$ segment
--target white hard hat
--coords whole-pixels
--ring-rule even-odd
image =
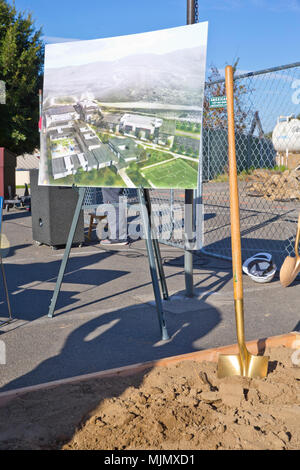
[[[254,281],[260,283],[265,283],[270,282],[273,278],[276,272],[276,267],[273,263],[272,258],[272,254],[264,252],[260,252],[249,258],[244,262],[243,267],[243,271]]]

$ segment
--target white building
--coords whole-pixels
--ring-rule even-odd
[[[139,115],[131,114],[124,114],[120,121],[120,128],[123,128],[124,132],[127,133],[131,132],[136,134],[138,132],[145,132],[146,134],[154,136],[159,129],[163,125],[163,120],[155,117]]]
[[[88,161],[84,154],[85,153],[80,153],[79,155],[78,153],[78,158],[81,165],[84,171],[87,171],[88,165]]]
[[[46,128],[54,127],[58,126],[61,127],[64,125],[68,125],[71,121],[79,119],[80,117],[79,113],[75,110],[74,106],[60,106],[58,107],[53,107],[48,109],[45,113],[46,124]]]
[[[71,156],[65,156],[64,158],[66,169],[66,171],[68,175],[73,174],[74,166],[73,162],[71,158]]]
[[[85,99],[78,103],[78,106],[80,110],[81,117],[84,121],[89,122],[93,121],[95,118],[101,114],[101,111],[97,103],[87,99]]]

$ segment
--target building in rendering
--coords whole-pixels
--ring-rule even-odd
[[[120,121],[120,129],[126,134],[133,134],[138,137],[148,139],[152,136],[154,138],[158,138],[159,130],[163,123],[163,120],[155,117],[139,115],[137,114],[124,114]]]
[[[84,121],[89,123],[93,123],[97,121],[101,115],[101,111],[98,105],[94,102],[86,99],[78,103],[75,107],[77,109],[80,116],[80,119]]]
[[[89,171],[111,165],[112,160],[115,158],[113,153],[109,151],[109,156],[101,147],[104,145],[94,131],[89,127],[88,122],[92,120],[95,116],[99,116],[99,109],[96,104],[87,100],[85,100],[73,106],[54,106],[47,109],[44,114],[46,137],[51,154],[52,175],[55,180],[76,174],[78,170]]]
[[[115,137],[110,139],[108,145],[111,151],[113,152],[119,162],[122,158],[124,162],[129,162],[137,160],[138,150],[138,146],[134,140],[130,138],[119,138]]]
[[[100,123],[100,127],[110,132],[117,133],[119,132],[120,128],[120,122],[122,115],[120,114],[111,113],[109,114],[105,114],[102,119]]]
[[[57,106],[49,108],[45,111],[44,117],[46,121],[46,129],[53,127],[59,127],[68,126],[71,121],[81,118],[78,112],[74,106],[68,106]]]

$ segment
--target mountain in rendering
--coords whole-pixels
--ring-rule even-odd
[[[101,61],[78,66],[45,69],[44,99],[49,99],[72,96],[78,98],[84,93],[90,93],[97,100],[107,102],[140,101],[178,105],[201,106],[203,93],[203,83],[205,72],[205,47],[197,47],[177,51],[166,54],[147,54],[131,55],[116,61]]]

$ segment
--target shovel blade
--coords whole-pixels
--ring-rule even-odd
[[[217,374],[218,378],[221,378],[233,376],[241,376],[255,378],[263,378],[267,376],[269,356],[259,356],[253,355],[249,353],[245,361],[242,360],[240,355],[219,355],[218,362],[218,367]]]
[[[297,267],[297,263],[296,258],[291,257],[287,256],[284,261],[283,265],[281,266],[280,273],[280,281],[283,287],[288,287],[294,280],[298,273]]]

